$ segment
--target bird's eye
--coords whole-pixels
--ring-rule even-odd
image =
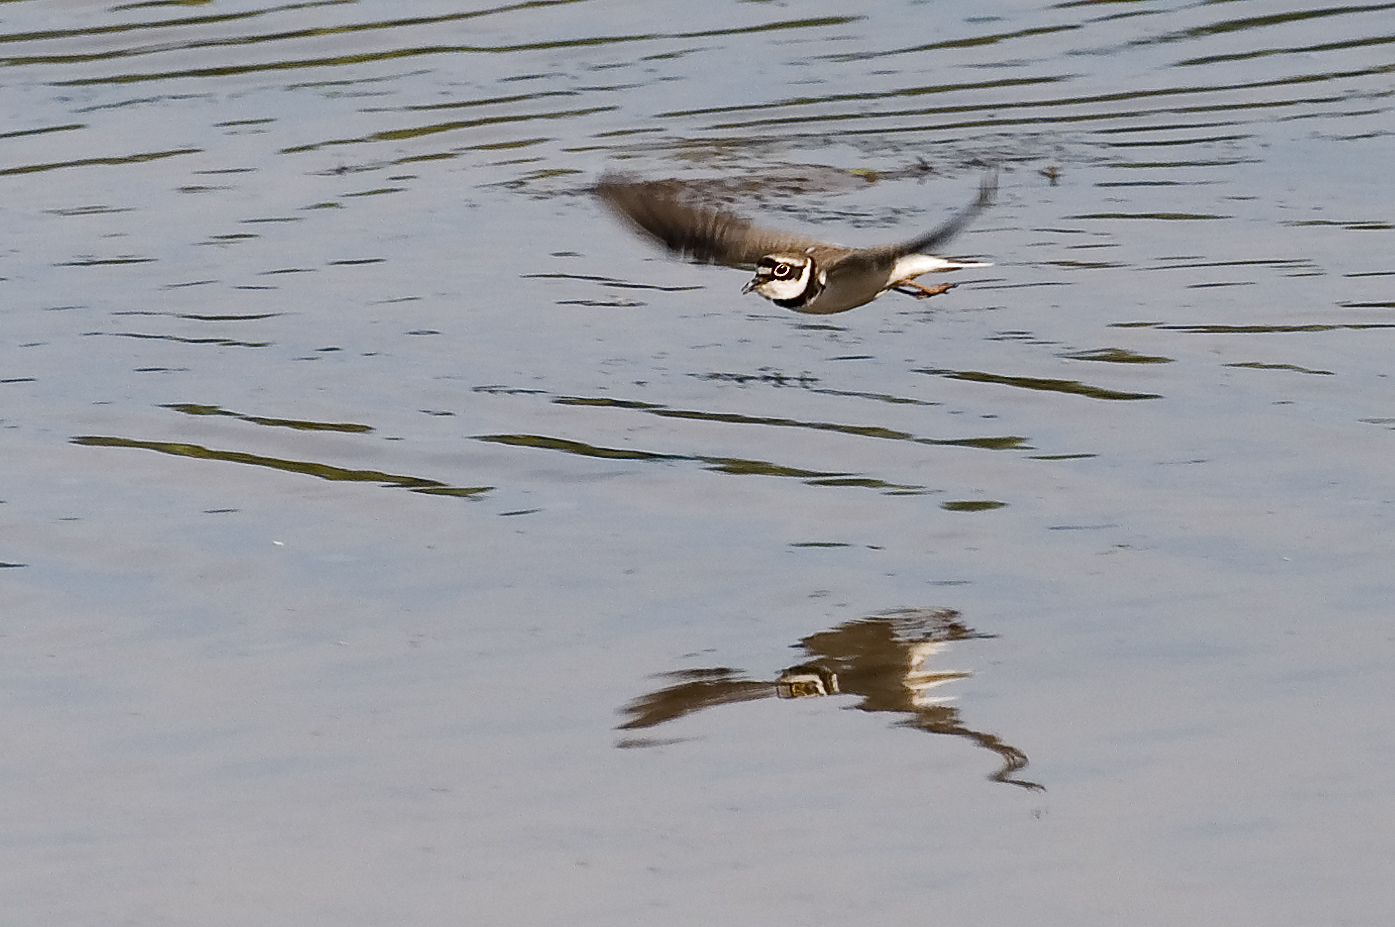
[[[789,264],[785,263],[778,263],[773,270],[773,276],[779,279],[783,279],[789,277],[791,272],[791,268]]]

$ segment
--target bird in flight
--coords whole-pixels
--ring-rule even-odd
[[[600,178],[596,194],[617,214],[675,254],[701,262],[755,270],[755,274],[742,291],[755,292],[781,307],[803,313],[831,315],[861,306],[892,289],[921,299],[947,291],[955,284],[921,285],[914,279],[923,274],[991,265],[945,259],[929,253],[947,243],[995,200],[997,185],[996,173],[984,176],[977,198],[952,218],[930,232],[907,241],[870,248],[852,248],[801,235],[762,228],[733,213],[690,203],[678,181],[636,181],[610,173]]]

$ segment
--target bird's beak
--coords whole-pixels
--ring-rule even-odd
[[[751,279],[742,289],[742,295],[747,294],[754,290],[762,281],[760,277],[756,276]]]

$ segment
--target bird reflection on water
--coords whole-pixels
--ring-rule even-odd
[[[679,670],[658,676],[670,684],[631,701],[621,712],[628,718],[618,729],[630,731],[650,728],[711,707],[768,698],[807,698],[843,695],[859,699],[849,707],[863,711],[898,713],[897,726],[962,737],[998,755],[1003,763],[990,779],[1028,789],[1042,789],[1041,785],[1014,776],[1028,765],[1028,756],[995,735],[969,728],[961,721],[959,711],[931,693],[937,686],[972,675],[966,671],[926,670],[921,664],[956,641],[994,637],[974,631],[959,620],[959,613],[953,609],[907,608],[847,622],[804,638],[796,645],[808,658],[771,681],[751,679],[738,669],[722,667]],[[657,741],[629,737],[618,744],[623,747],[648,746]]]

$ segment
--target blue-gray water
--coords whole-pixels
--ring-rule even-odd
[[[1395,918],[1392,746],[1395,454],[1395,3],[1232,2],[528,2],[489,8],[426,0],[304,2],[0,2],[0,804],[0,919],[17,924],[725,924],[1378,925]],[[843,316],[801,317],[741,292],[742,272],[673,262],[629,234],[587,192],[604,170],[679,179],[767,223],[861,244],[909,238],[966,204],[991,166],[1000,170],[1000,202],[949,250],[994,263],[925,303],[893,293]],[[838,675],[838,695],[779,699],[782,671],[810,693],[821,669]]]

